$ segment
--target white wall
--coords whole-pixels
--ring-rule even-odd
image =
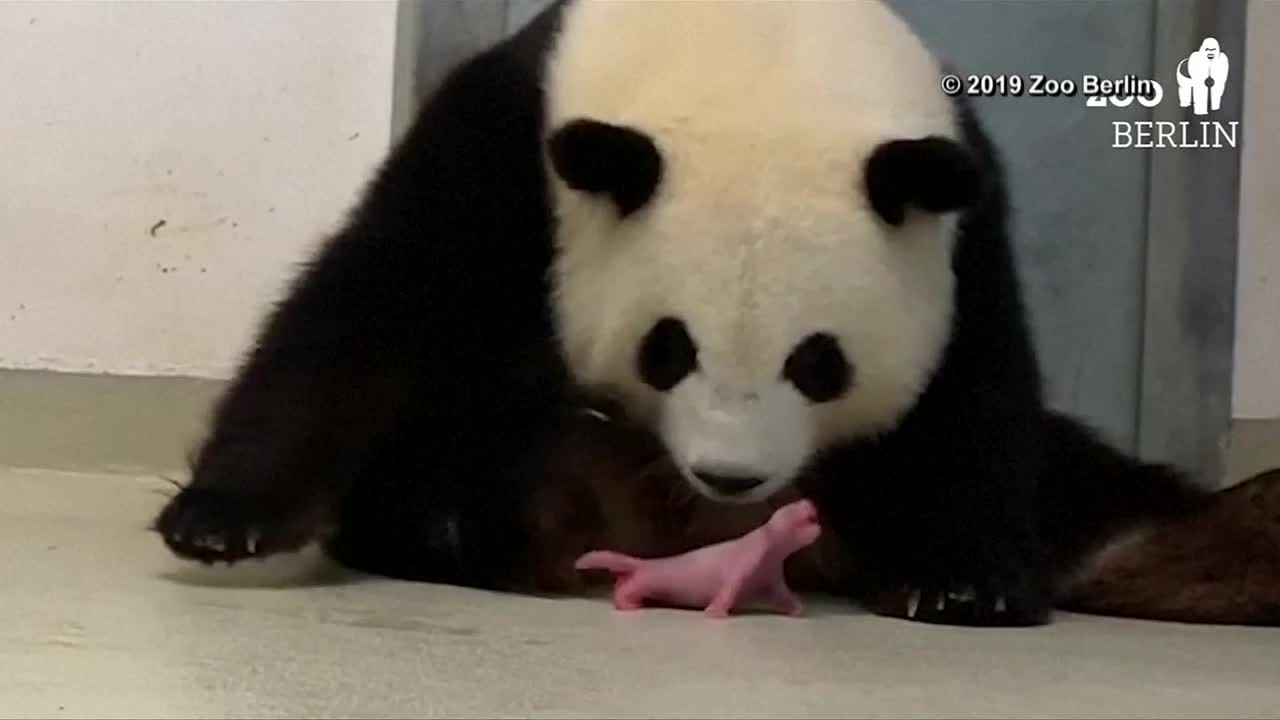
[[[1280,419],[1280,43],[1280,0],[1253,0],[1250,4],[1244,103],[1241,217],[1241,243],[1238,262],[1237,311],[1233,417],[1245,419]]]
[[[389,0],[348,2],[0,2],[0,315],[0,367],[226,377],[233,370],[265,305],[276,297],[293,266],[339,221],[387,148],[390,119],[395,4]]]

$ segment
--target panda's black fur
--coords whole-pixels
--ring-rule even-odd
[[[575,386],[554,342],[555,322],[548,301],[553,225],[543,161],[542,67],[563,5],[558,3],[510,39],[462,64],[430,99],[345,224],[303,272],[270,318],[213,417],[211,432],[194,457],[191,483],[161,511],[154,525],[175,554],[207,562],[266,556],[321,540],[334,558],[354,568],[392,577],[522,591],[579,589],[569,564],[578,551],[611,543],[631,552],[672,553],[747,530],[768,508],[720,505],[690,496],[649,434],[630,425],[607,398],[587,397]],[[1160,554],[1139,540],[1127,549],[1129,586],[1098,576],[1098,553],[1132,529],[1153,533],[1181,522],[1184,529],[1160,547],[1213,533],[1195,524],[1215,498],[1197,490],[1173,469],[1135,461],[1105,445],[1079,423],[1046,409],[1011,249],[999,160],[970,109],[957,102],[969,165],[929,152],[890,157],[870,182],[878,210],[890,224],[903,203],[964,206],[954,259],[957,313],[943,361],[918,402],[894,431],[828,449],[795,489],[818,502],[827,544],[808,559],[808,587],[841,593],[881,614],[947,623],[1020,625],[1044,622],[1055,602],[1149,616],[1235,622],[1275,622],[1280,611],[1275,584],[1257,587],[1246,597],[1204,593],[1189,605],[1170,600],[1178,575],[1143,605],[1117,600],[1142,584],[1142,558]],[[639,149],[636,172],[653,174],[624,187],[618,201],[634,209],[661,175]],[[579,182],[599,182],[588,166]],[[1274,534],[1274,521],[1254,523]]]

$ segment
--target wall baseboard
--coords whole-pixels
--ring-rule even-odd
[[[181,377],[100,375],[20,370],[0,370],[0,466],[94,472],[184,475],[188,455],[203,433],[209,412],[226,385],[225,381]],[[1224,485],[1233,484],[1264,470],[1280,467],[1280,420],[1233,420],[1226,455]]]
[[[184,474],[188,454],[202,434],[211,407],[225,386],[223,381],[182,377],[97,375],[23,370],[0,370],[0,466],[76,471],[151,474]]]
[[[1229,485],[1234,484],[1265,471],[1280,468],[1280,418],[1272,419],[1251,420],[1237,419],[1232,421],[1226,456],[1224,484]]]

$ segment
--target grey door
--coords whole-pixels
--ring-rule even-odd
[[[1178,64],[1207,37],[1215,37],[1232,62],[1220,110],[1210,119],[1223,123],[1241,120],[1246,3],[1215,0],[974,1],[889,0],[935,49],[955,64],[960,75],[1033,75],[1082,80],[1086,73],[1113,79],[1128,75],[1160,81],[1165,97],[1152,109],[1138,102],[1091,108],[1084,97],[980,97],[974,103],[1003,150],[1010,176],[1014,234],[1051,404],[1088,421],[1121,447],[1190,468],[1207,484],[1219,483],[1230,414],[1239,152],[1237,148],[1120,147],[1137,122],[1192,120],[1193,139],[1199,120],[1177,104]]]

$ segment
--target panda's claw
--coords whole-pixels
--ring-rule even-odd
[[[1047,620],[1048,609],[1040,607],[1033,599],[1022,599],[1007,591],[993,591],[969,584],[948,585],[939,586],[927,585],[909,586],[872,600],[872,609],[879,614],[927,623],[974,626],[1020,626],[1041,624]]]

